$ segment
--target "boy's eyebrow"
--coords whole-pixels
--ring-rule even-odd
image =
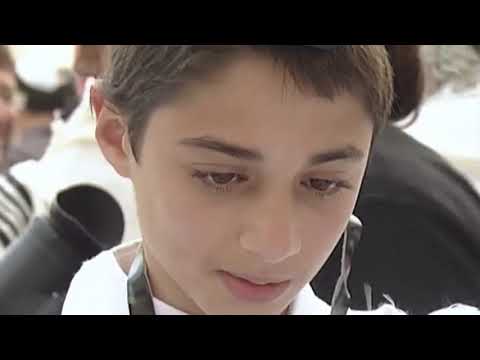
[[[238,146],[210,136],[204,136],[206,137],[192,138],[187,138],[180,141],[179,144],[184,146],[205,149],[220,153],[239,159],[251,161],[264,161],[264,156],[258,151]],[[344,147],[326,151],[313,155],[309,161],[309,166],[313,166],[336,161],[348,160],[359,161],[365,157],[364,153],[354,146],[350,145]]]
[[[361,150],[356,147],[351,145],[344,146],[346,147],[331,150],[316,154],[311,157],[309,162],[310,166],[313,166],[331,162],[347,160],[352,161],[359,161],[363,159],[365,155]]]
[[[260,152],[253,150],[244,148],[240,146],[228,143],[219,139],[214,138],[206,136],[207,137],[193,138],[189,138],[181,140],[179,144],[191,147],[201,148],[225,154],[232,157],[244,160],[255,161],[261,161],[265,158],[263,156]]]

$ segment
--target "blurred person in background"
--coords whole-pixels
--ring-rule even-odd
[[[79,97],[75,90],[75,84],[73,76],[68,70],[60,69],[55,73],[57,78],[53,88],[49,88],[46,84],[37,83],[29,78],[29,73],[23,69],[27,73],[17,70],[17,77],[18,87],[23,99],[22,109],[19,113],[15,124],[11,147],[10,147],[4,169],[7,169],[13,165],[20,162],[32,159],[39,160],[44,153],[52,135],[50,127],[51,122],[56,118],[67,119],[78,104]]]
[[[421,142],[441,153],[471,181],[480,191],[480,56],[478,52],[478,45],[426,45],[421,48],[422,57],[425,63],[427,91],[427,100],[422,108],[419,120],[405,131]]]
[[[355,213],[362,220],[364,227],[362,240],[354,257],[350,282],[353,309],[362,310],[375,308],[393,298],[396,306],[412,314],[423,314],[458,303],[480,306],[480,197],[469,182],[440,155],[404,132],[395,124],[413,113],[419,125],[423,120],[421,104],[425,86],[425,79],[419,45],[388,45],[388,49],[394,70],[396,99],[390,123],[377,139]],[[338,245],[332,256],[313,282],[313,286],[319,296],[326,301],[330,301],[340,269],[341,249]],[[460,124],[462,119],[452,114],[450,122]],[[448,139],[454,145],[463,141],[462,137]],[[428,81],[429,96],[437,86]],[[470,82],[470,76],[464,78]]]
[[[75,52],[74,70],[78,72],[76,76],[77,91],[83,91],[82,99],[80,104],[67,119],[58,118],[52,122],[51,127],[52,135],[44,155],[38,160],[29,160],[17,164],[10,169],[9,176],[26,188],[33,204],[33,208],[28,217],[44,214],[48,209],[51,202],[60,191],[72,186],[82,184],[88,184],[96,186],[110,193],[121,206],[125,219],[125,230],[122,242],[137,240],[140,236],[136,214],[133,190],[130,182],[118,176],[106,161],[102,155],[95,138],[95,121],[90,106],[90,89],[103,66],[101,62],[106,46],[92,45],[77,45]]]
[[[0,176],[0,253],[14,239],[19,236],[21,230],[27,226],[32,209],[32,203],[27,191],[16,179],[8,174]],[[13,58],[7,45],[0,45],[0,161],[2,168],[6,168],[8,154],[11,142],[12,132],[16,122],[18,113],[17,92],[18,85],[15,70],[15,63]]]
[[[18,85],[15,73],[15,63],[7,45],[0,45],[0,162],[2,166],[5,162],[6,153],[9,147],[12,129],[14,125],[15,114],[14,103],[14,96],[17,90]]]

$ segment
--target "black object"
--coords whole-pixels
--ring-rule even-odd
[[[378,137],[374,146],[371,160],[355,212],[362,220],[364,227],[362,241],[355,254],[349,286],[352,295],[351,308],[358,310],[367,310],[369,306],[366,294],[371,289],[371,306],[375,308],[390,301],[384,295],[392,299],[397,307],[411,314],[425,314],[458,303],[480,307],[480,196],[470,184],[439,155],[394,126],[388,126]],[[340,270],[341,247],[337,246],[333,254],[312,283],[315,293],[325,301],[330,301]]]
[[[66,292],[73,277],[80,268],[83,262],[120,243],[124,229],[124,220],[120,205],[106,192],[94,187],[85,185],[68,189],[59,194],[53,203],[48,216],[35,219],[22,237],[14,242],[0,260],[0,314],[22,315],[27,314],[59,314]]]
[[[354,216],[352,216],[345,232],[344,237],[342,250],[341,267],[340,276],[336,284],[331,304],[331,315],[347,315],[351,300],[351,295],[349,289],[349,278],[352,267],[352,262],[354,253],[360,242],[362,236],[363,226],[360,220]]]
[[[152,317],[155,313],[153,302],[153,296],[148,277],[147,270],[144,259],[143,247],[140,246],[138,253],[133,262],[128,276],[127,287],[129,310],[130,315],[137,316],[147,315]]]
[[[45,91],[32,86],[27,82],[17,75],[17,81],[19,89],[26,97],[25,109],[32,113],[41,112],[52,112],[56,110],[60,110],[62,119],[67,119],[80,102],[80,99],[76,92],[75,84],[73,76],[65,83],[59,86],[55,89],[51,91]]]

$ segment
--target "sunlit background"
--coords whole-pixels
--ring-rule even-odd
[[[73,61],[73,45],[10,45],[14,57],[16,61],[17,70],[20,76],[28,79],[31,84],[42,89],[48,90],[54,88],[58,82],[58,70],[62,68],[71,68]]]

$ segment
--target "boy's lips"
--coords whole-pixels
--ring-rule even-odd
[[[243,301],[254,302],[269,302],[274,300],[281,296],[288,288],[291,284],[291,280],[276,280],[263,278],[247,275],[238,275],[222,271],[218,273],[223,283],[230,292],[237,298]]]

